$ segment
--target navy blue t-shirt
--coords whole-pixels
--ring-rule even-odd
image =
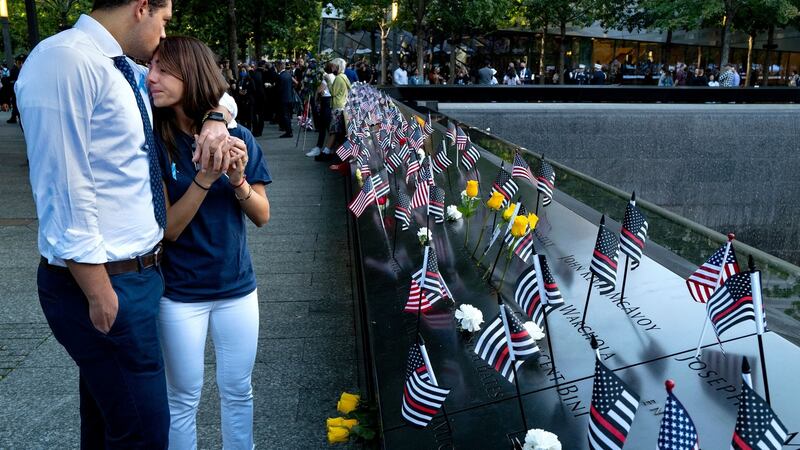
[[[175,242],[165,241],[165,250],[162,270],[165,280],[165,297],[182,302],[193,302],[230,299],[241,297],[256,289],[256,280],[247,244],[246,217],[227,178],[223,175],[211,187],[193,218]],[[192,160],[192,137],[181,133],[177,138],[178,158],[172,162],[163,143],[159,140],[162,171],[170,203],[175,204],[185,193],[192,184],[197,171]],[[242,139],[247,145],[249,161],[245,169],[247,181],[251,184],[259,183],[268,184],[272,181],[262,150],[248,129],[240,126],[229,131],[232,136]]]

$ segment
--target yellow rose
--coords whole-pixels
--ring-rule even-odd
[[[415,118],[417,122],[420,126],[424,126],[425,124],[425,119],[420,116],[415,116]]]
[[[345,428],[350,429],[354,426],[358,425],[358,419],[347,419],[343,417],[337,417],[335,418],[327,418],[327,427],[329,431],[334,427],[341,427]]]
[[[512,235],[517,238],[524,236],[527,230],[528,223],[528,219],[523,216],[517,216],[514,221],[511,231]]]
[[[515,203],[511,203],[503,212],[502,217],[504,221],[509,221],[514,214],[516,208],[516,204]]]
[[[537,215],[533,213],[529,213],[527,217],[528,221],[528,225],[532,231],[533,230],[534,230],[539,220],[538,216]]]
[[[488,208],[494,211],[499,211],[502,206],[503,202],[506,198],[498,192],[494,192],[490,198],[487,203]]]
[[[347,414],[351,412],[356,409],[360,400],[360,396],[356,394],[342,393],[336,409],[343,414]]]
[[[477,196],[478,194],[478,184],[477,180],[471,180],[467,181],[466,189],[466,193],[468,197],[473,198]]]
[[[327,434],[329,444],[348,442],[350,433],[349,429],[342,427],[330,427]]]

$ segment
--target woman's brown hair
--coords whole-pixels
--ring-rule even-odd
[[[217,107],[220,99],[228,87],[217,64],[215,54],[201,41],[193,37],[171,36],[161,41],[156,51],[159,69],[183,81],[184,89],[181,105],[185,114],[194,121],[192,133],[198,133],[202,126],[202,119],[205,113]],[[173,109],[168,108],[155,108],[154,115],[155,130],[162,138],[173,161],[177,159],[177,136],[181,133]]]

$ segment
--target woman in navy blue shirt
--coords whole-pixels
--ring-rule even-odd
[[[227,88],[210,49],[196,38],[168,37],[161,42],[150,64],[148,82],[155,109],[155,126],[161,152],[164,184],[168,208],[163,269],[166,288],[160,306],[159,323],[166,370],[170,415],[170,449],[196,449],[196,415],[203,383],[204,355],[207,331],[211,332],[217,359],[217,379],[221,400],[223,445],[227,449],[252,449],[253,400],[251,378],[256,353],[259,322],[256,281],[246,238],[246,218],[260,227],[269,221],[270,209],[265,189],[271,178],[261,149],[248,129],[239,126],[230,130],[231,136],[212,143],[212,148],[224,155],[211,170],[197,171],[198,152],[193,152],[194,136],[208,117],[203,116]]]

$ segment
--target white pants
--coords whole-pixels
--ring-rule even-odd
[[[259,322],[257,290],[241,298],[231,300],[184,303],[161,298],[159,320],[161,340],[166,370],[167,389],[170,413],[169,448],[181,450],[197,448],[196,425],[196,416],[203,386],[205,345],[209,324],[216,354],[217,380],[220,395],[223,445],[226,450],[253,449],[253,400],[251,376],[256,354]]]

